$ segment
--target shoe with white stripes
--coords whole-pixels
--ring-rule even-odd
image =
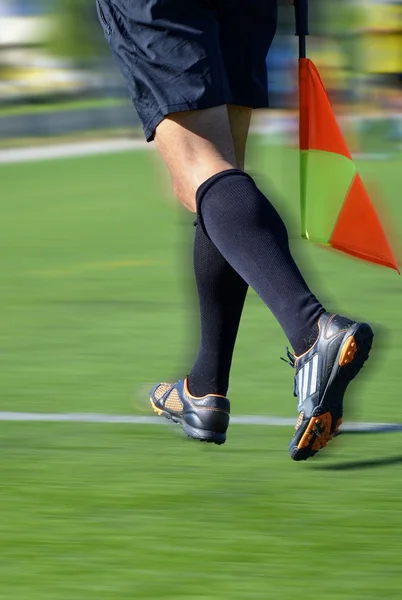
[[[316,342],[306,353],[298,357],[288,352],[289,363],[296,369],[294,384],[294,394],[299,400],[298,406],[299,416],[294,434],[289,446],[291,458],[296,461],[305,460],[314,455],[330,441],[338,431],[342,422],[344,394],[348,385],[358,373],[369,356],[374,333],[368,324],[355,322],[341,316],[328,313],[324,313],[319,320],[319,333]]]

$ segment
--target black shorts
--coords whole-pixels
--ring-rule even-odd
[[[179,111],[204,109],[225,104],[231,104],[253,108],[264,108],[268,106],[268,92],[266,58],[276,30],[277,18],[277,0],[97,0],[98,15],[108,41],[127,83],[133,101],[142,123],[147,141],[152,140],[156,127],[167,114]]]

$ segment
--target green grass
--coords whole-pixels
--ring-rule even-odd
[[[221,448],[192,444],[166,427],[9,423],[0,423],[0,482],[0,598],[18,600],[150,599],[235,600],[261,599],[306,600],[317,594],[329,599],[399,599],[402,582],[400,567],[402,460],[399,435],[345,435],[315,460],[301,465],[289,461],[286,447],[292,431],[278,428],[232,426],[227,444]],[[130,413],[149,414],[146,391],[149,383],[183,374],[190,366],[196,350],[196,304],[190,275],[192,219],[172,206],[167,177],[161,175],[149,152],[1,166],[0,255],[1,259],[0,410]],[[259,147],[250,165],[258,173],[266,173],[262,186],[280,190],[277,205],[287,217],[294,251],[309,281],[328,307],[370,320],[379,334],[375,353],[350,398],[348,418],[400,422],[401,279],[391,271],[366,265],[298,240],[297,153]],[[296,415],[291,370],[278,360],[287,342],[277,324],[254,294],[249,294],[234,362],[231,392],[233,414]],[[402,213],[399,200],[402,181],[398,163],[361,163],[362,177],[377,179],[393,218],[395,231],[401,231]]]
[[[90,131],[48,136],[36,137],[28,137],[5,139],[0,140],[0,150],[4,150],[33,147],[35,148],[52,145],[100,141],[102,143],[110,139],[114,140],[123,138],[124,140],[131,139],[138,139],[143,134],[139,127],[135,127],[104,129],[99,129]]]
[[[3,459],[0,469],[2,484],[0,533],[4,552],[0,567],[0,598],[17,600],[166,598],[194,600],[308,598],[317,593],[331,600],[340,598],[359,599],[400,598],[400,540],[402,533],[400,502],[402,489],[400,445],[398,439],[381,436],[358,442],[351,436],[338,440],[335,468],[331,452],[303,466],[290,462],[286,455],[287,432],[273,428],[233,427],[229,444],[219,449],[205,446],[174,436],[168,427],[24,424],[9,426],[2,440]],[[378,456],[399,457],[399,464],[364,470],[365,460]]]
[[[21,104],[13,106],[5,106],[0,109],[0,117],[20,115],[44,113],[54,111],[67,111],[74,110],[93,109],[109,107],[117,107],[120,105],[127,105],[127,100],[116,98],[104,98],[100,99],[76,100],[56,102]]]

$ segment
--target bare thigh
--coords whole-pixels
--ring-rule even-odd
[[[247,135],[250,119],[251,109],[224,105],[204,110],[174,113],[166,117],[158,126],[155,133],[155,142],[160,154],[170,170],[174,191],[181,203],[192,212],[196,212],[196,191],[201,184],[214,175],[226,170],[237,168],[243,168]]]

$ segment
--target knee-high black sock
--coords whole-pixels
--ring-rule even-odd
[[[189,392],[196,396],[203,396],[209,393],[226,395],[228,387],[229,376],[235,343],[242,311],[248,288],[247,284],[225,259],[213,243],[206,235],[199,223],[196,227],[194,247],[194,268],[199,298],[201,322],[201,340],[198,355],[192,370],[188,377]]]
[[[233,169],[214,176],[201,185],[197,193],[199,220],[209,237],[229,263],[256,292],[273,313],[282,327],[296,354],[300,355],[311,346],[317,335],[317,320],[324,309],[309,289],[291,255],[286,227],[275,209],[258,188],[250,176],[241,171]]]

